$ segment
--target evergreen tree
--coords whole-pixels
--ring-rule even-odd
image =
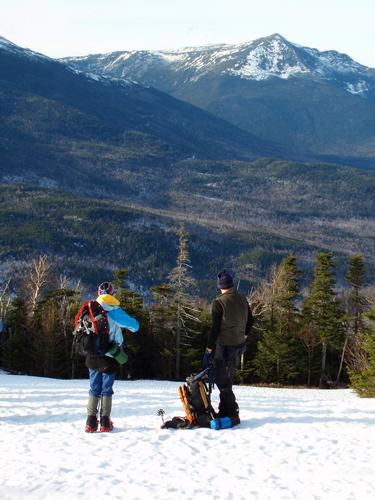
[[[355,369],[359,359],[361,359],[363,354],[363,348],[365,327],[363,317],[366,300],[361,291],[365,280],[365,273],[363,255],[355,255],[350,258],[346,277],[351,286],[350,290],[346,295],[345,306],[346,304],[346,313],[347,323],[346,334],[341,356],[339,370],[337,376],[337,383],[339,380],[343,365],[344,360]]]
[[[30,329],[29,325],[28,312],[24,299],[16,298],[10,303],[7,315],[7,322],[6,331],[4,335],[3,355],[2,362],[5,369],[15,373],[20,373],[31,374],[34,358],[34,352]]]
[[[267,320],[269,308],[270,295],[270,283],[265,280],[261,280],[258,286],[252,288],[247,298],[254,319],[254,323],[252,329],[251,334],[248,338],[246,344],[246,355],[244,361],[244,365],[241,371],[241,376],[245,382],[252,383],[262,381],[263,377],[259,373],[257,365],[254,361],[257,355],[259,343],[267,329]]]
[[[366,313],[366,317],[371,321],[371,325],[366,332],[364,346],[363,346],[366,357],[364,364],[364,368],[360,371],[349,370],[351,384],[355,391],[362,397],[375,397],[375,292],[374,294],[374,298],[371,309]]]
[[[118,289],[116,293],[116,297],[120,302],[120,307],[124,309],[129,315],[136,318],[139,323],[139,330],[135,334],[127,332],[123,330],[125,350],[129,353],[129,362],[120,367],[120,379],[129,376],[133,378],[152,377],[156,348],[152,339],[149,334],[149,315],[144,303],[143,297],[131,289],[128,284],[128,269],[120,268],[114,272],[114,279],[113,283]]]
[[[181,369],[181,349],[183,344],[188,344],[190,338],[196,331],[196,325],[199,320],[197,317],[197,310],[193,305],[191,298],[195,287],[195,282],[190,273],[191,267],[187,243],[187,235],[184,226],[181,225],[178,232],[179,240],[178,254],[176,265],[172,270],[169,276],[169,283],[174,293],[173,302],[175,313],[175,326],[174,330],[175,336],[176,355],[175,366],[175,377],[179,380]]]
[[[305,300],[303,304],[302,312],[300,320],[299,332],[299,336],[305,349],[307,356],[307,363],[304,370],[306,378],[307,385],[311,385],[313,381],[313,378],[319,380],[320,374],[320,366],[318,363],[318,358],[315,354],[317,348],[320,344],[320,339],[313,320],[312,311],[309,302]]]
[[[0,361],[3,357],[3,347],[6,340],[5,325],[6,325],[7,313],[11,300],[10,290],[10,286],[11,280],[9,279],[0,284]]]
[[[334,265],[332,252],[322,252],[318,254],[314,274],[314,278],[310,287],[308,295],[304,301],[302,313],[304,324],[308,323],[311,330],[319,341],[321,348],[321,365],[319,386],[326,386],[329,379],[327,372],[327,348],[331,348],[334,350],[341,349],[344,335],[343,326],[343,315],[336,296],[335,289],[335,278],[333,273]]]
[[[346,275],[347,279],[351,286],[351,290],[349,296],[350,301],[349,306],[349,313],[353,321],[352,329],[355,337],[363,327],[363,322],[362,315],[364,311],[365,300],[361,292],[361,288],[363,287],[365,279],[365,272],[363,256],[361,255],[355,255],[350,258],[347,274]]]
[[[47,293],[45,297],[36,304],[32,321],[34,349],[35,349],[37,362],[34,371],[38,374],[45,376],[66,378],[70,376],[71,372],[71,343],[72,339],[70,334],[73,330],[74,326],[74,316],[79,306],[78,299],[78,294],[76,290],[64,289],[55,289]]]
[[[296,265],[296,258],[292,255],[288,255],[274,271],[268,288],[269,294],[267,300],[268,306],[265,310],[266,314],[262,338],[258,343],[258,351],[254,360],[256,372],[262,380],[269,382],[285,383],[296,379],[300,371],[299,361],[302,347],[297,335],[297,309],[295,303],[299,295],[299,281],[300,273]]]
[[[197,373],[203,369],[202,362],[203,354],[207,344],[207,340],[212,326],[211,311],[207,304],[203,303],[195,304],[194,313],[194,322],[190,330],[190,334],[187,342],[182,345],[181,354],[182,354],[181,373],[184,378],[194,372]]]
[[[158,356],[158,364],[156,372],[156,377],[164,379],[172,379],[174,372],[175,346],[173,329],[175,322],[175,317],[174,310],[172,306],[172,291],[169,285],[164,284],[151,288],[153,302],[150,311],[150,334],[157,344]]]

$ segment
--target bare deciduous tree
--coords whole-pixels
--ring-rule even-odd
[[[175,329],[176,349],[176,378],[180,378],[181,352],[181,346],[184,340],[188,340],[191,333],[195,333],[191,326],[191,322],[200,322],[197,316],[198,310],[191,305],[190,295],[195,285],[195,281],[190,274],[191,265],[190,264],[189,253],[187,247],[187,237],[185,229],[182,224],[179,229],[179,249],[176,266],[171,272],[169,276],[169,283],[174,293],[174,304],[176,311],[176,325]]]
[[[11,279],[9,279],[0,285],[0,320],[4,320],[10,303],[10,287]]]
[[[28,299],[31,306],[31,311],[34,312],[42,291],[46,284],[47,284],[51,277],[52,264],[51,263],[46,255],[42,255],[32,261],[30,267],[29,271],[25,278],[24,285],[24,289]]]

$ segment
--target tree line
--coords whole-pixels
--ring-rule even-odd
[[[307,289],[302,291],[302,271],[298,268],[296,256],[290,254],[270,270],[269,276],[252,289],[247,297],[255,319],[253,330],[247,341],[247,349],[237,375],[240,383],[287,385],[301,385],[315,387],[338,387],[350,385],[362,396],[375,397],[375,294],[367,293],[364,258],[359,254],[349,257],[346,275],[347,287],[337,291],[335,276],[335,264],[333,253],[329,251],[317,253],[313,276]],[[128,286],[128,273],[126,269],[116,269],[113,277],[121,307],[140,321],[139,334],[125,333],[125,349],[129,356],[129,362],[119,369],[119,379],[149,378],[179,380],[201,369],[201,360],[211,326],[210,304],[198,296],[196,283],[193,277],[185,228],[181,226],[178,234],[179,248],[175,266],[170,272],[166,281],[150,290],[151,300],[146,304],[144,298]],[[63,378],[87,376],[83,359],[72,359],[71,352],[75,315],[83,301],[80,283],[72,287],[66,278],[54,276],[53,264],[43,255],[32,261],[17,290],[11,292],[11,280],[5,281],[0,288],[0,307],[1,323],[0,352],[2,368],[12,373]]]

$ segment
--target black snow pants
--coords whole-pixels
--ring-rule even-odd
[[[214,360],[215,362],[215,382],[220,392],[219,417],[239,417],[239,409],[233,390],[232,390],[234,374],[237,367],[240,361],[241,355],[245,352],[246,348],[245,343],[238,346],[222,346],[217,344],[215,348]]]

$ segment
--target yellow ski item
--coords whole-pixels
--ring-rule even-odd
[[[97,297],[96,301],[100,303],[100,304],[104,304],[103,303],[109,306],[119,306],[120,304],[119,300],[115,297],[111,295],[107,294],[102,294]]]

